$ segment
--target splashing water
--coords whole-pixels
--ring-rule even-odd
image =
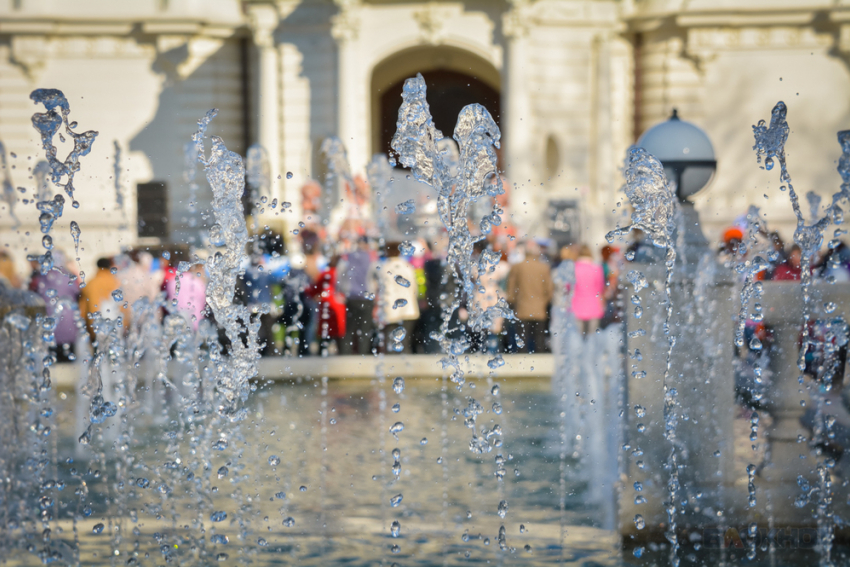
[[[267,151],[260,144],[254,144],[248,148],[246,159],[246,165],[247,181],[252,193],[252,201],[257,202],[262,197],[268,197],[270,193],[271,182],[270,175],[270,168]]]
[[[19,222],[15,214],[14,210],[17,198],[11,176],[10,168],[7,161],[7,155],[5,145],[0,141],[0,167],[3,171],[2,190],[2,199],[8,206],[10,216],[13,218],[16,228]]]
[[[51,177],[54,184],[63,187],[68,196],[73,200],[75,189],[73,183],[74,177],[79,168],[79,159],[89,154],[98,132],[94,131],[89,131],[77,134],[73,131],[68,119],[70,112],[70,105],[62,92],[55,89],[37,89],[29,95],[35,104],[42,103],[48,112],[34,114],[32,118],[33,125],[40,134],[42,142],[51,171]],[[57,158],[57,150],[52,141],[54,136],[64,124],[65,132],[73,141],[74,147],[63,162]],[[63,176],[66,180],[62,183]]]
[[[670,375],[673,351],[677,339],[670,331],[670,324],[673,313],[672,288],[673,271],[677,255],[673,238],[678,210],[674,189],[666,178],[662,164],[643,148],[631,147],[628,152],[624,174],[626,181],[624,190],[633,208],[632,225],[609,232],[605,237],[608,242],[633,230],[642,230],[653,245],[666,249],[666,273],[665,284],[666,310],[663,330],[668,342],[663,382],[664,405],[663,410],[665,427],[664,436],[671,446],[665,469],[670,470],[667,484],[668,500],[665,504],[668,520],[666,536],[671,545],[670,552],[670,562],[675,567],[679,564],[679,544],[676,531],[677,499],[679,488],[678,442],[676,437],[678,397],[677,389],[670,386]],[[638,292],[646,283],[642,274],[636,273],[629,278],[636,289],[632,300],[635,305],[635,316],[640,318],[641,308]],[[632,333],[642,332],[640,328]]]
[[[121,212],[122,218],[126,218],[125,201],[123,186],[121,182],[122,168],[121,160],[122,158],[122,151],[118,140],[114,140],[113,145],[114,149],[113,166],[113,181],[115,193],[116,204],[116,208]]]
[[[443,364],[454,369],[451,380],[462,385],[463,376],[458,359],[471,345],[463,339],[449,339],[448,320],[460,306],[461,291],[472,299],[467,328],[474,333],[480,333],[489,329],[497,317],[513,318],[513,313],[504,300],[485,310],[481,308],[477,291],[480,286],[473,266],[472,253],[474,244],[485,237],[470,234],[467,220],[471,206],[483,195],[499,195],[504,192],[497,170],[496,150],[499,146],[500,132],[489,113],[483,106],[475,104],[464,107],[459,115],[454,137],[459,147],[459,161],[456,175],[451,174],[456,165],[448,159],[449,151],[439,149],[439,142],[444,136],[433,124],[426,98],[426,86],[421,74],[405,82],[396,133],[392,142],[392,149],[398,154],[400,163],[412,170],[416,179],[432,187],[438,194],[438,213],[449,234],[448,261],[462,287],[445,314],[438,339],[444,351],[450,354]],[[500,210],[494,207],[497,217]]]
[[[384,236],[388,230],[387,221],[387,216],[383,212],[392,179],[392,168],[386,155],[384,154],[375,154],[366,168],[367,178],[375,199],[375,225],[379,239],[379,248],[383,249],[385,243]]]
[[[243,213],[241,198],[244,189],[245,177],[241,156],[227,149],[222,140],[216,136],[211,137],[211,150],[209,158],[205,157],[204,140],[209,123],[217,115],[217,109],[212,109],[198,123],[199,128],[193,137],[198,160],[204,167],[207,179],[213,192],[213,209],[216,222],[210,229],[210,241],[221,244],[218,249],[213,249],[206,265],[209,272],[209,281],[207,289],[207,302],[216,320],[224,327],[231,344],[230,363],[215,365],[217,389],[221,396],[219,411],[232,421],[242,420],[245,411],[238,406],[248,398],[249,381],[257,375],[259,319],[252,320],[248,307],[234,303],[237,276],[242,274],[249,236]],[[243,342],[242,335],[248,336]]]
[[[69,121],[70,107],[63,93],[55,89],[38,89],[29,94],[35,104],[42,103],[48,112],[36,113],[32,116],[32,124],[39,133],[48,162],[50,179],[56,185],[63,188],[72,201],[72,205],[76,209],[79,205],[74,199],[74,176],[80,168],[79,159],[89,153],[98,133],[94,130],[78,134],[74,132]],[[64,205],[64,198],[58,194],[51,200],[45,199],[37,201],[36,207],[42,212],[39,218],[42,233],[48,234],[56,220],[62,216]],[[73,140],[74,146],[63,162],[56,157],[58,151],[52,139],[64,124],[67,135]],[[52,251],[46,248],[45,254],[38,256],[32,255],[28,258],[39,262],[41,272],[44,276],[53,266]]]
[[[405,81],[402,94],[403,101],[398,113],[397,130],[390,144],[400,164],[412,170],[415,179],[432,187],[437,193],[437,211],[449,237],[447,261],[460,284],[451,303],[444,309],[442,326],[433,336],[447,355],[442,360],[443,367],[450,370],[450,379],[460,391],[465,381],[460,359],[472,344],[464,334],[458,338],[450,338],[449,320],[461,304],[462,295],[467,297],[469,315],[466,325],[468,331],[478,334],[488,332],[497,318],[514,319],[514,314],[504,299],[485,309],[481,307],[478,290],[481,286],[472,254],[474,244],[484,238],[488,226],[499,223],[500,208],[495,204],[488,220],[481,219],[481,235],[475,236],[469,232],[469,219],[471,208],[480,197],[502,195],[504,191],[498,171],[496,153],[501,135],[498,127],[486,108],[475,103],[464,107],[459,114],[453,137],[459,148],[457,161],[453,156],[441,132],[434,126],[426,96],[427,88],[422,74]],[[476,421],[481,405],[469,397],[465,423],[472,431],[471,452],[479,453],[491,450],[490,443],[498,441],[485,426],[477,430]],[[498,538],[501,550],[507,549],[504,526],[501,526]],[[396,207],[400,214],[413,214],[407,202]]]
[[[833,194],[831,202],[820,217],[820,198],[813,194],[808,195],[812,218],[811,224],[807,224],[786,163],[785,148],[790,129],[786,119],[788,107],[781,100],[773,107],[769,125],[762,119],[753,128],[757,163],[764,163],[764,170],[772,170],[776,159],[780,166],[780,182],[787,187],[797,226],[794,233],[794,241],[801,249],[801,287],[803,295],[803,330],[798,360],[799,380],[803,384],[806,365],[805,355],[811,348],[824,349],[828,359],[830,350],[834,348],[833,340],[823,341],[812,336],[810,330],[813,274],[811,268],[823,242],[825,231],[830,224],[841,225],[844,219],[844,212],[841,205],[850,200],[850,130],[840,131],[837,136],[842,152],[837,169],[842,180],[839,190]],[[831,508],[832,492],[832,481],[827,462],[831,459],[825,459],[818,463],[817,469],[819,482],[817,515],[819,532],[824,535],[819,538],[818,545],[822,566],[832,565],[831,556],[834,535],[834,520]],[[816,434],[828,430],[829,426],[824,404],[824,396],[817,395]],[[832,389],[832,373],[827,363],[826,369],[818,378],[825,393]],[[839,230],[836,230],[836,238],[830,242],[830,248],[837,246]]]

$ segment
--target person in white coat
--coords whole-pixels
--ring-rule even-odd
[[[414,326],[420,315],[417,292],[418,288],[415,269],[399,252],[397,243],[386,244],[386,256],[377,262],[374,270],[375,276],[378,280],[378,291],[377,314],[379,327],[384,326],[384,342],[386,352],[403,352],[411,353],[411,339]]]

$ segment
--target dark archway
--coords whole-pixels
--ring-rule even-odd
[[[501,108],[500,86],[501,82],[500,72],[493,64],[480,56],[467,50],[450,46],[419,46],[399,51],[386,58],[374,67],[371,80],[372,130],[372,151],[376,153],[389,153],[391,139],[394,134],[404,81],[418,72],[422,74],[427,84],[428,92],[427,96],[436,127],[447,137],[452,136],[459,111],[468,104],[479,103],[486,107],[498,124],[500,120]]]
[[[449,70],[434,70],[421,73],[427,84],[427,96],[432,116],[436,127],[447,137],[451,137],[456,124],[458,115],[464,106],[474,103],[483,104],[499,125],[501,108],[499,92],[475,77]],[[389,151],[391,141],[396,129],[399,108],[402,101],[401,95],[404,81],[402,80],[386,89],[380,97],[379,151],[385,153]]]

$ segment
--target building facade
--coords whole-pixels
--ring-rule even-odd
[[[29,117],[37,110],[27,96],[36,87],[64,90],[80,129],[100,132],[91,154],[83,159],[78,180],[80,208],[67,212],[57,229],[57,245],[73,250],[67,223],[74,219],[81,225],[84,267],[100,255],[140,242],[190,240],[205,221],[202,211],[212,197],[200,173],[196,191],[187,175],[185,148],[200,118],[212,106],[220,111],[210,131],[243,156],[251,144],[262,144],[269,157],[271,197],[292,203],[290,211],[261,221],[291,231],[300,219],[301,186],[326,172],[319,148],[326,137],[337,136],[345,143],[353,172],[362,172],[374,153],[388,152],[404,79],[421,71],[427,80],[436,124],[449,136],[460,105],[480,101],[494,115],[503,132],[502,166],[512,187],[509,211],[522,233],[545,237],[557,230],[565,238],[601,245],[605,233],[625,218],[620,169],[626,150],[646,128],[668,117],[676,107],[681,117],[705,128],[714,145],[719,167],[711,187],[695,199],[710,241],[753,204],[760,205],[770,224],[790,236],[794,218],[776,177],[758,169],[754,158],[751,126],[768,115],[778,99],[787,102],[792,133],[788,144],[789,166],[798,187],[828,195],[838,187],[836,130],[850,128],[850,0],[275,0],[163,0],[59,2],[52,0],[0,0],[0,139],[8,152],[6,175],[16,190],[15,219],[6,202],[0,210],[0,236],[20,261],[40,241],[31,196],[35,188],[32,170],[43,156]],[[191,195],[196,194],[199,214],[188,209]]]

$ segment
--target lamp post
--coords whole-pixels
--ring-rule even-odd
[[[717,166],[713,147],[706,133],[694,124],[681,120],[678,116],[677,110],[673,109],[671,117],[666,121],[653,126],[640,137],[636,144],[657,158],[663,165],[667,179],[673,184],[681,207],[684,230],[684,260],[686,265],[693,265],[708,248],[708,243],[699,226],[699,217],[690,198],[709,184],[713,177]]]
[[[647,412],[637,420],[631,411],[624,416],[624,443],[641,449],[643,465],[628,458],[624,464],[625,488],[640,481],[642,501],[626,490],[620,500],[620,527],[626,537],[645,538],[662,536],[669,526],[665,504],[669,498],[668,485],[657,480],[666,476],[663,468],[672,453],[667,435],[668,395],[675,391],[673,415],[680,416],[675,433],[676,451],[688,452],[677,471],[678,487],[677,502],[701,493],[701,501],[691,500],[677,518],[678,529],[693,533],[728,522],[744,522],[746,512],[727,519],[706,514],[712,508],[729,512],[741,509],[741,471],[735,468],[734,450],[735,394],[734,349],[730,347],[734,332],[730,306],[735,305],[736,291],[730,271],[717,268],[716,260],[700,227],[698,215],[690,198],[709,184],[717,167],[713,147],[705,132],[693,124],[680,120],[674,109],[672,117],[646,131],[636,143],[660,161],[678,199],[681,213],[673,239],[678,256],[667,300],[674,306],[668,327],[676,340],[673,350],[656,334],[640,331],[646,329],[647,322],[666,317],[667,302],[646,302],[640,319],[625,308],[624,344],[628,352],[642,352],[641,374],[633,371],[631,357],[623,357],[626,399]],[[664,262],[657,261],[639,268],[657,293],[661,295],[668,274]],[[633,528],[635,514],[642,514],[646,528],[639,531]]]

